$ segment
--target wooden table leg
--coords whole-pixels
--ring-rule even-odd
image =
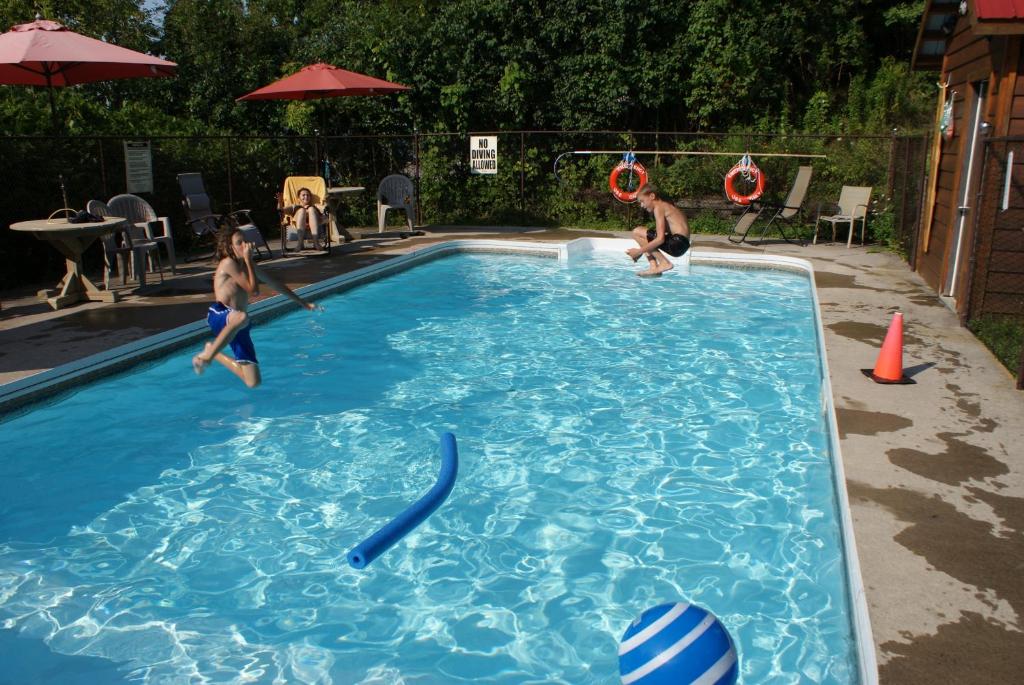
[[[335,233],[339,238],[339,242],[350,242],[356,239],[346,228],[339,224],[336,224],[335,229]]]
[[[66,273],[60,284],[60,289],[59,293],[48,298],[48,302],[53,309],[57,310],[78,302],[87,300],[80,278],[82,269],[80,259],[73,259],[69,257],[66,261]]]
[[[355,238],[348,230],[341,225],[337,218],[340,205],[340,201],[329,202],[329,217],[331,236],[331,240],[336,240],[340,244],[353,241]]]
[[[113,303],[120,301],[120,294],[115,291],[102,289],[95,284],[83,273],[80,278],[85,290],[83,294],[89,301],[99,301]]]
[[[101,301],[113,303],[118,301],[118,293],[101,290],[83,273],[82,254],[95,237],[66,239],[50,242],[65,256],[66,266],[66,273],[55,290],[42,290],[38,293],[41,299],[45,299],[54,310],[85,301]]]

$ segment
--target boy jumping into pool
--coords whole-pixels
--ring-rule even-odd
[[[231,225],[219,233],[217,243],[217,256],[219,260],[213,279],[215,302],[209,307],[207,321],[216,338],[205,345],[204,350],[193,357],[192,363],[195,374],[202,374],[214,358],[236,375],[251,389],[260,385],[261,377],[253,343],[250,335],[251,325],[247,312],[249,297],[259,293],[258,282],[262,281],[278,292],[285,295],[310,311],[316,310],[317,306],[300,298],[292,290],[265,271],[256,267],[252,260],[252,244],[245,241],[241,229]],[[221,351],[226,346],[230,346],[234,355],[234,360]]]
[[[685,214],[673,204],[657,197],[657,192],[651,184],[645,184],[638,190],[637,200],[643,208],[654,215],[656,227],[638,226],[631,232],[639,247],[630,249],[625,252],[636,262],[642,255],[647,257],[650,266],[647,270],[638,272],[637,276],[646,277],[660,276],[664,272],[673,268],[673,263],[664,256],[663,251],[674,257],[682,256],[690,247],[690,231]]]

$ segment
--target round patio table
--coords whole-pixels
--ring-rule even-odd
[[[354,238],[337,220],[338,212],[338,208],[342,200],[349,195],[354,195],[365,191],[365,187],[332,187],[327,189],[326,203],[329,209],[329,216],[331,235],[331,240],[342,243],[354,240]]]
[[[126,223],[126,219],[119,217],[107,217],[103,221],[72,224],[65,218],[56,218],[18,222],[10,225],[10,230],[31,233],[38,239],[48,242],[66,258],[66,273],[55,289],[45,289],[38,292],[39,298],[47,301],[54,310],[83,301],[118,302],[118,292],[99,289],[83,272],[82,255],[87,247],[99,237],[112,232]]]

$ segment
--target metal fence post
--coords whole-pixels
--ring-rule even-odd
[[[414,148],[415,166],[416,172],[415,177],[416,213],[419,225],[426,225],[422,213],[420,199],[420,181],[422,173],[420,159],[420,146],[418,130],[414,128]]]
[[[97,142],[99,153],[99,161],[101,176],[101,185],[103,197],[108,199],[110,196],[107,186],[107,182],[105,168],[105,163],[103,151],[103,139],[98,137]]]
[[[520,208],[522,213],[525,214],[525,133],[520,130]]]
[[[234,208],[233,193],[232,164],[231,142],[231,138],[225,138],[226,149],[228,196],[228,207]]]
[[[892,200],[894,193],[895,171],[895,150],[897,138],[897,129],[893,128],[891,132],[888,164],[886,186],[886,196],[888,199],[887,205]]]

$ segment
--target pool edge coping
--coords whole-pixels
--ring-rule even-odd
[[[822,411],[828,421],[834,491],[839,509],[849,600],[853,614],[851,621],[856,642],[859,681],[865,685],[878,685],[877,658],[857,551],[840,444],[818,295],[811,262],[801,258],[778,255],[742,253],[738,254],[691,250],[682,257],[670,259],[685,273],[692,264],[780,269],[805,273],[809,279],[815,318],[816,340],[821,361]],[[88,382],[207,338],[209,329],[204,319],[191,323],[4,384],[0,385],[0,420],[38,402],[72,389],[81,382]],[[427,245],[368,266],[296,289],[296,293],[306,299],[315,299],[341,292],[449,254],[471,252],[527,254],[553,258],[567,264],[573,256],[594,252],[621,251],[636,243],[626,238],[583,237],[566,242],[545,242],[491,239],[458,239]],[[249,314],[254,321],[265,321],[297,309],[297,305],[280,294],[250,305]]]

